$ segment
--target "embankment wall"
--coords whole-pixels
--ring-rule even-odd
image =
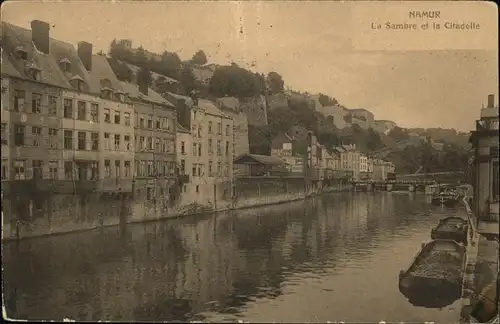
[[[306,184],[303,178],[244,178],[236,179],[233,183],[227,182],[217,185],[217,197],[211,206],[197,206],[193,209],[188,206],[170,204],[168,197],[148,200],[141,196],[135,198],[117,194],[103,194],[95,193],[83,195],[65,194],[46,195],[37,201],[22,196],[6,198],[2,201],[2,240],[18,239],[86,230],[129,223],[151,221],[208,212],[247,208],[283,203],[304,199],[309,195],[346,190],[350,190],[350,186],[334,183],[328,187],[324,187],[319,183],[311,193],[311,186]]]

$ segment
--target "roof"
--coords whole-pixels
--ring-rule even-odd
[[[165,79],[166,82],[171,83],[179,83],[179,81],[168,76],[151,71],[151,75],[154,80],[156,81],[161,78]],[[118,61],[126,65],[132,72],[137,73],[140,71],[140,67],[136,65],[135,65],[122,61]]]
[[[154,91],[150,88],[148,88],[148,94],[147,96],[143,94],[139,91],[139,86],[128,82],[121,81],[120,83],[125,93],[126,93],[132,98],[138,99],[146,101],[157,104],[165,105],[170,107],[174,107],[174,105],[165,99],[159,94]]]
[[[173,93],[171,92],[166,92],[165,95],[169,95],[168,96],[173,98],[177,100],[184,100],[187,106],[192,107],[194,103],[193,104],[193,100],[190,97]]]
[[[28,58],[28,62],[40,68],[41,72],[41,82],[61,88],[74,89],[69,81],[77,79],[85,82],[88,86],[89,93],[100,94],[101,90],[101,79],[109,79],[113,90],[123,92],[120,84],[104,56],[98,55],[92,55],[92,68],[90,72],[86,70],[80,58],[74,45],[54,38],[49,38],[50,46],[50,51],[49,55],[39,52],[34,45],[32,41],[32,31],[27,29],[4,22],[2,22],[2,44],[3,48],[2,61],[2,73],[16,77],[30,78],[26,73],[25,66],[25,62],[14,55],[17,48],[21,48],[26,51]],[[71,73],[64,72],[61,68],[61,62],[70,63]]]
[[[185,128],[177,122],[176,127],[177,132],[181,133],[185,133],[190,134],[190,131],[189,130]]]
[[[214,103],[208,100],[204,99],[198,99],[198,107],[205,110],[205,114],[206,113],[213,115],[222,117],[229,118],[229,117],[224,114]]]
[[[24,66],[25,62],[15,57],[16,48],[22,48],[27,53],[28,61],[35,62],[38,67],[42,70],[41,78],[41,82],[55,86],[65,88],[72,88],[67,77],[60,68],[58,62],[65,56],[73,56],[72,52],[68,51],[70,44],[66,43],[50,38],[50,45],[51,55],[46,55],[38,51],[33,44],[30,30],[4,22],[2,22],[2,48],[4,52],[10,59],[11,66],[7,63],[8,70],[4,70],[4,62],[2,62],[2,72],[12,76],[31,79],[27,74]],[[71,63],[76,62],[76,74],[84,75],[78,63],[79,61],[77,54],[76,58],[72,57],[67,57]],[[17,72],[12,71],[12,66]]]
[[[274,165],[282,165],[286,164],[286,162],[278,158],[272,156],[253,154],[243,154],[235,159],[233,163],[236,164],[253,164]]]
[[[120,82],[117,78],[110,65],[106,57],[102,55],[96,55],[92,55],[92,70],[88,72],[93,85],[97,87],[95,91],[100,93],[101,89],[101,80],[106,79],[110,81],[112,89],[117,92],[125,92]]]

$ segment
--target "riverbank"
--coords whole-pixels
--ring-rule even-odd
[[[307,189],[303,186],[293,186],[289,183],[285,183],[283,191],[275,183],[266,190],[265,183],[258,182],[258,190],[255,190],[247,184],[245,188],[240,188],[240,192],[231,199],[220,199],[215,207],[199,205],[192,209],[192,203],[175,206],[169,206],[162,200],[115,199],[107,200],[96,197],[60,196],[52,198],[37,210],[33,210],[32,203],[28,202],[30,206],[27,216],[12,213],[10,219],[7,219],[2,211],[2,241],[22,240],[52,235],[60,235],[85,231],[89,231],[102,228],[135,223],[150,222],[231,210],[248,209],[264,206],[289,203],[290,202],[304,200],[312,196],[353,190],[350,185],[337,185],[332,187]],[[6,208],[8,213],[13,208]]]

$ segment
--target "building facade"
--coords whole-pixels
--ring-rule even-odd
[[[140,81],[138,85],[125,82],[121,82],[122,87],[131,99],[134,106],[134,136],[133,143],[135,143],[135,195],[149,199],[160,196],[174,204],[179,193],[173,191],[177,181],[176,134],[176,115],[175,106],[147,86],[144,82]]]
[[[488,95],[488,104],[486,108],[481,109],[480,119],[476,123],[476,129],[471,136],[471,140],[474,150],[473,178],[474,190],[474,201],[473,199],[474,213],[478,220],[478,231],[496,228],[496,235],[498,235],[499,197],[500,199],[499,182],[499,117],[498,106],[495,107],[494,99],[494,95]]]
[[[176,136],[177,163],[179,171],[179,177],[185,177],[185,181],[183,181],[181,198],[180,204],[185,205],[195,202],[196,195],[193,195],[193,185],[190,180],[190,172],[192,169],[192,155],[190,149],[192,146],[192,136],[190,131],[177,123]]]

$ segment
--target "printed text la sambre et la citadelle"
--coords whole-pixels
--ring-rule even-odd
[[[403,22],[386,21],[385,23],[371,22],[371,28],[375,30],[385,29],[388,30],[425,30],[429,29],[436,30],[480,30],[480,24],[472,21],[448,20],[442,17],[440,11],[408,11],[408,20]]]

